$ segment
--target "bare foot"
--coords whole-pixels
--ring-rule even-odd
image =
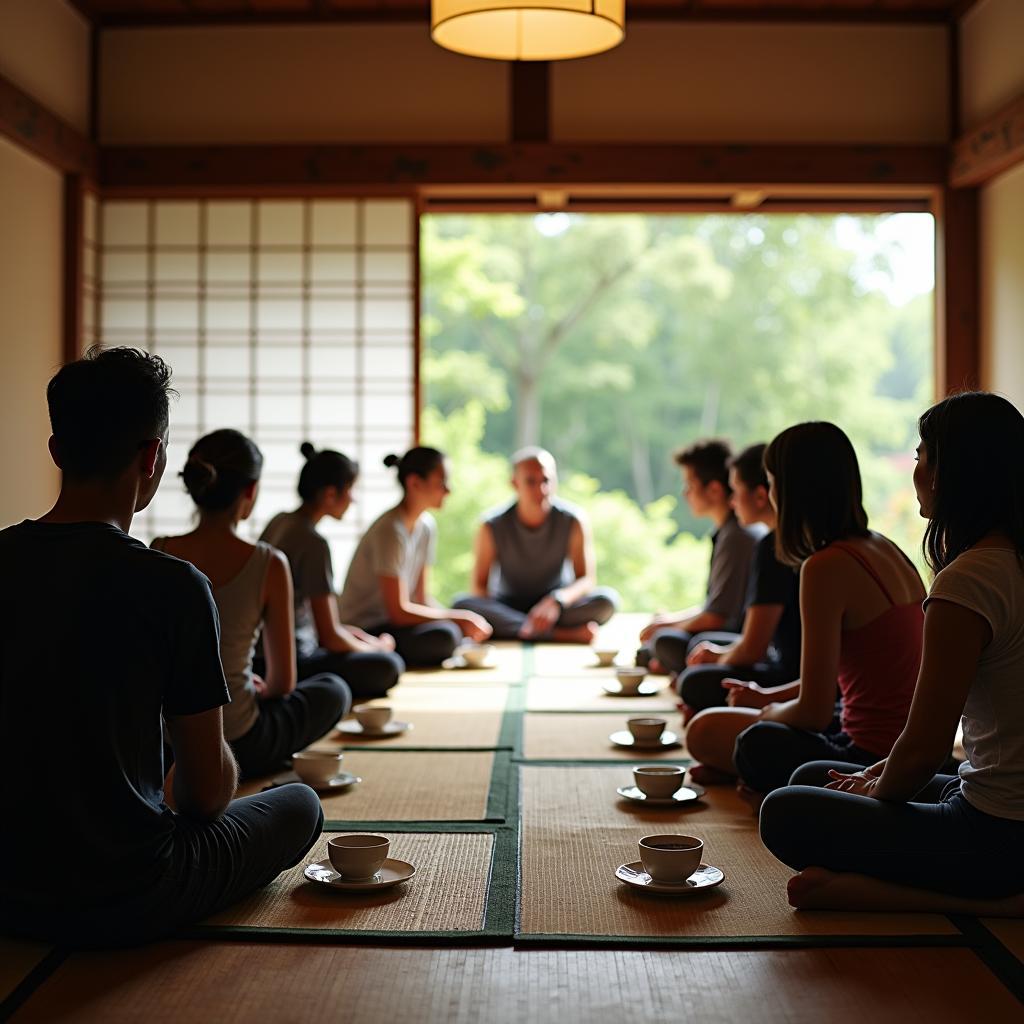
[[[700,764],[695,764],[688,769],[691,780],[701,785],[728,785],[735,783],[735,777],[712,767]]]
[[[790,879],[787,888],[789,902],[794,908],[802,910],[843,910],[877,912],[900,912],[958,914],[978,916],[1024,917],[1024,893],[997,899],[980,899],[959,896],[887,882],[857,873],[834,872],[812,865]]]
[[[598,636],[599,627],[596,622],[589,622],[578,627],[554,629],[551,634],[551,638],[554,642],[591,645]]]
[[[657,675],[669,675],[670,673],[660,661],[657,658],[651,657],[646,667],[648,674]]]
[[[736,791],[740,798],[750,805],[752,812],[755,817],[759,816],[760,807],[765,795],[740,782],[736,786]]]

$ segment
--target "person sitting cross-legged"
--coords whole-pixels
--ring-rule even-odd
[[[472,592],[457,599],[454,607],[475,611],[492,624],[495,639],[551,640],[568,643],[591,643],[599,627],[610,619],[618,606],[618,595],[608,587],[596,587],[595,557],[589,524],[580,510],[556,498],[557,472],[554,456],[540,447],[523,448],[513,456],[512,484],[517,498],[487,515],[476,534]]]
[[[751,695],[763,692],[763,688],[785,684],[799,677],[801,637],[798,572],[778,561],[775,552],[776,515],[770,501],[768,480],[763,466],[764,444],[752,445],[730,460],[729,473],[732,506],[741,525],[765,524],[770,530],[757,542],[752,564],[742,633],[700,633],[691,640],[684,665],[678,663],[678,647],[666,639],[658,644],[658,657],[671,672],[680,673],[677,684],[682,701],[694,712],[728,704],[745,704]]]
[[[947,398],[923,414],[914,483],[921,513],[928,521],[924,544],[929,565],[937,572],[925,603],[923,656],[908,720],[888,755],[866,766],[843,758],[808,763],[791,774],[790,785],[767,796],[761,808],[760,829],[763,842],[776,857],[800,873],[789,882],[789,903],[801,909],[932,913],[1024,917],[1024,577],[1024,418],[1004,397],[985,393],[964,393]],[[962,720],[966,760],[955,775],[940,774],[958,724]]]
[[[49,450],[62,475],[59,496],[49,513],[0,531],[0,555],[5,585],[0,591],[0,813],[5,832],[0,848],[0,920],[6,933],[69,947],[129,945],[167,935],[227,907],[300,862],[322,832],[320,800],[310,788],[296,783],[235,801],[237,766],[222,733],[222,707],[230,700],[220,659],[218,617],[209,582],[197,569],[128,536],[134,514],[150,504],[165,469],[170,371],[160,358],[131,349],[114,348],[68,364],[51,380],[47,392],[52,428]],[[163,723],[175,760],[165,777]]]

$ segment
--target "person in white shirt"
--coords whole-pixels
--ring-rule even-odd
[[[800,909],[871,910],[1024,917],[1024,416],[1001,396],[977,392],[951,396],[922,414],[914,482],[922,515],[929,521],[924,541],[927,560],[937,574],[925,602],[924,655],[908,721],[887,758],[867,768],[824,761],[806,765],[794,772],[790,786],[768,795],[761,808],[761,838],[774,855],[799,872],[789,883],[790,904]],[[937,775],[962,718],[966,759],[957,776]]]

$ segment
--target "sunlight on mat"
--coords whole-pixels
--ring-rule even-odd
[[[448,706],[431,710],[413,707],[400,697],[392,701],[379,701],[373,703],[387,704],[394,709],[393,722],[408,722],[411,727],[404,732],[384,738],[367,738],[335,731],[312,746],[317,749],[362,748],[380,750],[429,747],[442,749],[461,748],[495,748],[499,736],[503,714],[501,710],[484,711]],[[346,721],[356,723],[354,716]]]
[[[681,815],[674,811],[663,820],[623,809],[615,792],[625,773],[616,768],[524,766],[521,770],[522,845],[520,934],[673,937],[856,935],[929,935],[958,934],[945,918],[929,915],[890,915],[812,912],[796,913],[787,905],[785,887],[792,872],[770,855],[760,842],[754,819],[730,790],[711,786],[703,807]],[[618,882],[614,875],[617,865],[638,860],[637,840],[662,830],[700,836],[706,844],[705,862],[719,867],[727,874],[723,885],[698,896],[668,897],[638,892]]]
[[[785,1022],[791,1024],[933,1024],[937,1021],[1012,1020],[1020,1013],[1014,998],[970,951],[961,949],[866,949],[687,952],[405,948],[238,942],[171,942],[116,954],[83,954],[72,957],[17,1016],[17,1021],[102,1021],[106,1024],[169,1024],[184,1020],[245,1024],[273,1020],[343,1020],[355,1024],[396,1021],[402,1024],[474,1024],[478,1022],[554,1024],[585,1020],[591,1024],[621,1024],[625,1021]]]
[[[436,685],[440,683],[464,685],[468,683],[481,684],[506,684],[520,681],[523,674],[523,645],[517,642],[495,643],[495,649],[488,667],[478,669],[464,668],[449,668],[411,669],[403,674],[399,685],[403,687],[409,685]]]
[[[635,716],[636,712],[623,710],[620,714],[525,714],[523,725],[523,758],[537,760],[619,760],[635,762],[638,757],[646,761],[686,761],[687,755],[683,747],[639,751],[617,747],[610,742],[608,735],[627,728],[627,718]],[[681,738],[680,714],[662,715],[668,722],[668,728]]]
[[[377,893],[335,892],[303,878],[305,864],[326,858],[329,833],[325,833],[300,865],[284,873],[264,889],[208,921],[206,925],[254,928],[331,929],[407,932],[437,931],[472,932],[483,927],[493,836],[489,834],[385,833],[391,840],[390,856],[413,864],[417,874],[408,881]]]
[[[38,943],[4,938],[0,937],[0,1001],[6,999],[11,993],[25,978],[51,951],[51,947]]]
[[[502,711],[507,703],[509,688],[508,684],[500,683],[485,686],[473,684],[447,685],[440,683],[436,685],[408,687],[404,682],[386,697],[365,702],[373,704],[387,704],[395,709],[395,717],[401,718],[406,712],[411,713],[417,710],[441,710],[445,709],[483,711]]]
[[[648,696],[629,696],[609,695],[602,687],[608,683],[616,683],[613,670],[597,669],[591,675],[575,677],[532,677],[527,684],[526,707],[527,711],[604,711],[620,713],[653,713],[677,715],[676,706],[678,700],[666,677],[652,677],[662,689]]]

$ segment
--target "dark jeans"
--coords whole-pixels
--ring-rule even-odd
[[[405,664],[398,653],[385,651],[359,652],[331,652],[324,648],[318,648],[307,656],[301,656],[297,658],[298,676],[303,679],[323,673],[328,673],[341,677],[347,685],[354,698],[368,700],[384,696],[398,681],[400,675],[405,669]]]
[[[175,813],[169,855],[158,884],[128,901],[81,910],[59,900],[60,883],[54,879],[54,906],[0,906],[5,932],[78,948],[125,946],[158,939],[219,912],[272,881],[282,871],[300,863],[322,832],[323,816],[318,796],[305,785],[291,784],[232,802],[220,819],[201,825]]]
[[[767,796],[760,811],[761,838],[773,855],[797,871],[813,865],[840,872],[857,872],[889,882],[969,897],[994,898],[1024,893],[1024,821],[999,818],[975,809],[960,793],[960,781],[956,776],[936,775],[911,802],[899,803],[824,789],[829,769],[850,773],[861,766],[844,762],[824,761],[804,765],[793,774],[792,784]]]
[[[437,620],[404,627],[383,623],[366,630],[373,635],[388,633],[395,638],[397,652],[407,665],[421,667],[437,666],[453,655],[456,647],[462,640],[461,630],[452,622],[445,620]]]
[[[787,785],[794,771],[808,762],[824,760],[840,760],[856,764],[861,767],[873,764],[883,756],[859,748],[842,732],[819,733],[801,730],[778,722],[762,721],[754,724],[738,735],[734,750],[734,761],[740,778],[750,787],[760,793],[767,793]]]
[[[336,675],[322,674],[299,681],[293,692],[285,697],[260,702],[258,719],[248,732],[230,743],[244,778],[268,774],[280,768],[290,757],[327,733],[348,711],[351,705],[351,694],[347,685]]]
[[[516,639],[527,618],[527,614],[545,595],[530,598],[504,595],[500,598],[462,595],[453,603],[455,608],[473,611],[485,618],[493,627],[495,639]],[[619,596],[612,588],[599,587],[563,610],[554,628],[574,628],[592,621],[600,625],[610,620],[619,605]],[[537,635],[534,639],[543,640],[544,636]]]
[[[738,639],[739,634],[728,632],[715,632],[707,631],[696,634],[681,630],[665,629],[655,634],[650,645],[653,654],[669,672],[676,674],[683,672],[686,668],[686,659],[689,652],[699,640],[708,640],[713,643],[728,644]]]

